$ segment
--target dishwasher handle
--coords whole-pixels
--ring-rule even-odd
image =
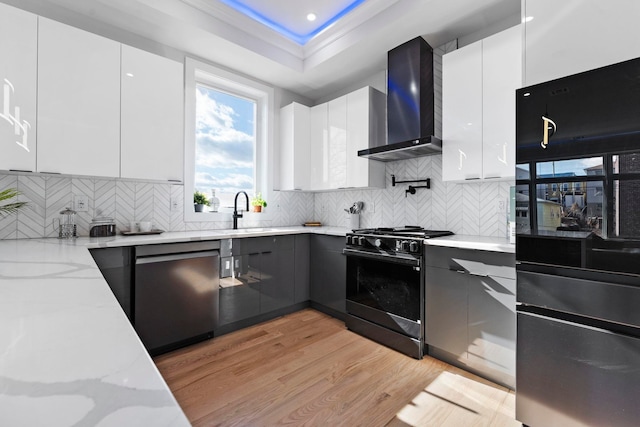
[[[168,255],[149,256],[136,258],[136,265],[155,263],[176,261],[188,259],[210,257],[219,257],[219,251],[215,250],[210,251],[194,252],[172,254]]]

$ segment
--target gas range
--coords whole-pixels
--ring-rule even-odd
[[[424,239],[452,235],[449,231],[426,230],[419,227],[403,227],[401,228],[379,228],[354,230],[346,235],[346,246],[342,253],[347,256],[346,324],[349,329],[413,357],[420,359],[425,353],[425,303],[424,247]]]
[[[445,236],[454,234],[450,231],[432,230],[427,230],[417,226],[406,226],[398,228],[371,228],[354,230],[346,235],[346,244],[347,248],[365,251],[380,252],[384,252],[388,254],[408,254],[421,255],[423,250],[423,240],[426,239]]]

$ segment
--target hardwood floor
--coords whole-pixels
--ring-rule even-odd
[[[420,361],[410,358],[351,332],[346,329],[342,322],[309,308],[298,312],[157,357],[155,362],[193,426],[271,426],[275,425],[350,426],[521,426],[514,419],[515,396],[509,390],[432,358],[427,357]]]

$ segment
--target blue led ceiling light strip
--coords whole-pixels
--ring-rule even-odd
[[[305,44],[314,37],[350,12],[366,0],[354,0],[345,8],[314,30],[306,34],[298,34],[281,25],[242,3],[240,0],[219,0],[223,3],[241,13],[251,18],[297,43],[301,45]]]

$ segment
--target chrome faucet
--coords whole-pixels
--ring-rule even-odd
[[[249,199],[248,194],[244,191],[240,191],[236,193],[234,201],[233,222],[233,229],[237,229],[238,227],[238,218],[242,218],[243,216],[242,212],[238,213],[237,205],[238,199],[239,194],[244,194],[246,198],[246,211],[250,210],[249,209]]]

